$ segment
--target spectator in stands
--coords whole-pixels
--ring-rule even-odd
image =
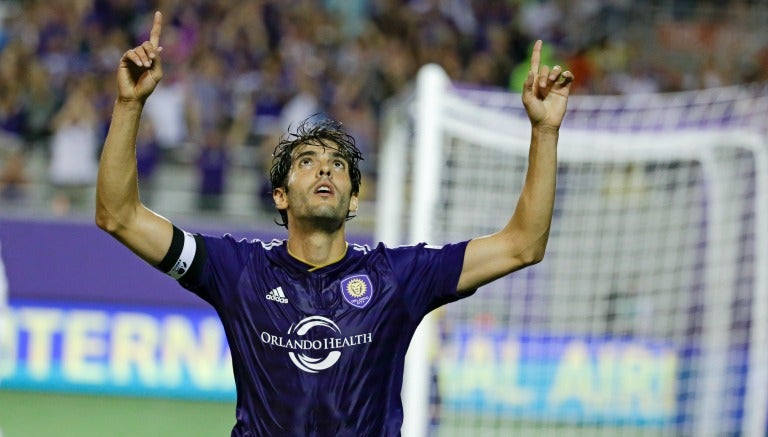
[[[168,82],[158,87],[151,101],[147,103],[146,113],[155,128],[155,137],[164,156],[177,160],[183,161],[182,149],[190,138],[190,122],[192,110],[189,83],[183,72],[178,70],[186,67],[181,65],[175,67],[171,66],[167,74]]]
[[[24,137],[27,120],[28,108],[25,104],[23,90],[17,86],[23,77],[21,69],[23,70],[26,58],[21,51],[21,47],[16,44],[9,47],[0,54],[0,144],[16,147],[24,146]]]
[[[47,69],[39,62],[31,61],[24,81],[23,100],[27,111],[25,131],[25,140],[28,148],[47,148],[51,133],[52,118],[61,104],[61,94],[52,87],[50,76]]]
[[[285,131],[290,126],[294,126],[299,122],[323,111],[323,107],[321,100],[322,87],[320,77],[313,76],[312,73],[304,69],[294,69],[293,72],[292,82],[295,88],[293,95],[281,109],[278,126]]]
[[[161,156],[160,147],[155,136],[155,129],[150,119],[145,116],[142,121],[137,134],[136,145],[136,152],[138,179],[139,188],[142,198],[148,205],[152,205],[154,201],[155,183],[157,169]]]
[[[361,200],[370,200],[375,198],[375,177],[377,165],[377,155],[378,151],[377,142],[379,133],[374,105],[370,101],[365,99],[364,85],[365,87],[364,77],[350,76],[343,76],[334,91],[329,113],[337,120],[344,120],[348,131],[356,140],[356,145],[366,158],[360,165],[363,181],[359,196]]]
[[[93,87],[86,77],[84,80],[72,83],[65,102],[52,121],[52,136],[50,148],[49,179],[53,188],[52,206],[54,213],[60,215],[68,213],[73,205],[80,208],[91,204],[90,190],[95,182],[98,164],[97,157],[99,147],[98,120],[93,103]]]
[[[199,176],[198,207],[201,211],[212,212],[217,212],[222,209],[223,197],[226,187],[229,158],[226,141],[226,129],[223,125],[216,128],[208,130],[197,161]]]
[[[27,195],[27,187],[29,183],[29,177],[26,168],[26,159],[24,150],[17,146],[6,150],[0,149],[0,203],[11,204],[18,204],[22,203]]]

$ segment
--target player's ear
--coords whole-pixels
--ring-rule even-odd
[[[350,212],[355,212],[358,210],[359,204],[358,194],[354,192],[351,196],[350,200],[349,209]]]
[[[288,205],[288,199],[284,188],[275,188],[272,193],[273,198],[276,208],[282,210],[287,209]]]

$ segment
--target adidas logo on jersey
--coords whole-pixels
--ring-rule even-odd
[[[288,303],[288,299],[286,298],[284,293],[281,287],[277,287],[269,291],[266,295],[266,299],[274,301],[279,303],[286,304]]]

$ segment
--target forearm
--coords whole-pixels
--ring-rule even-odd
[[[99,227],[112,233],[116,232],[134,217],[140,205],[138,189],[136,155],[135,148],[136,140],[143,104],[136,102],[126,102],[116,101],[113,111],[111,122],[100,160],[96,189],[96,221]]]
[[[564,116],[573,76],[569,71],[562,72],[561,66],[555,66],[550,72],[549,67],[540,65],[542,41],[538,40],[534,45],[531,57],[531,68],[523,88],[522,101],[532,126],[528,167],[525,179],[515,210],[505,227],[497,233],[473,239],[467,245],[461,274],[457,288],[460,292],[469,291],[516,270],[537,263],[543,259],[549,236],[555,200],[557,168],[557,147],[560,126]]]
[[[469,291],[516,270],[536,263],[542,260],[546,248],[554,205],[557,164],[557,151],[558,129],[533,128],[532,133],[527,174],[515,210],[507,224],[501,231],[491,235],[475,238],[470,241],[465,252],[464,264],[457,288],[459,292]]]
[[[557,167],[557,144],[559,136],[559,130],[551,127],[534,127],[532,131],[528,167],[523,187],[515,210],[507,226],[507,230],[518,240],[518,248],[523,251],[522,258],[530,258],[532,262],[539,261],[543,256],[549,234],[555,199]]]

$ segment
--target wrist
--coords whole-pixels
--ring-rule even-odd
[[[120,108],[126,110],[135,110],[142,111],[144,104],[144,102],[136,99],[132,99],[128,98],[118,97],[115,102],[114,107],[116,109]]]
[[[544,134],[555,134],[555,135],[559,134],[560,126],[542,125],[534,125],[533,127],[532,125],[532,130],[537,133]]]

